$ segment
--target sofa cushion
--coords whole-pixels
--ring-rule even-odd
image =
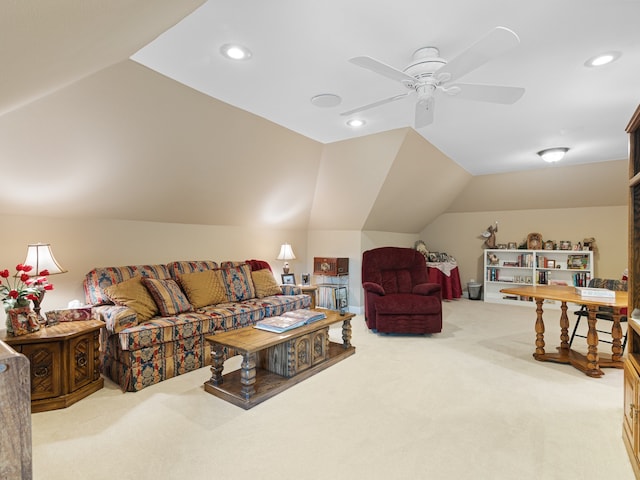
[[[181,286],[194,309],[198,309],[208,305],[213,305],[228,301],[225,286],[221,278],[220,270],[204,270],[206,271],[181,274],[178,277]]]
[[[135,265],[131,266],[109,267],[100,267],[92,269],[85,277],[83,284],[85,295],[86,303],[92,305],[110,304],[113,303],[105,293],[105,289],[111,285],[116,284],[137,276],[160,279],[171,278],[168,270],[165,265]]]
[[[256,297],[261,298],[268,296],[282,294],[282,290],[275,279],[270,269],[263,269],[250,272],[255,289]]]
[[[220,270],[225,288],[227,293],[228,301],[233,302],[239,302],[257,297],[251,276],[251,270],[248,264],[243,264],[238,266],[231,266]]]
[[[187,297],[182,291],[176,281],[171,279],[165,279],[161,280],[157,279],[143,278],[142,281],[144,285],[148,290],[157,306],[161,316],[170,316],[185,312],[191,311],[192,307]]]
[[[135,310],[138,318],[138,323],[144,322],[158,314],[158,309],[155,302],[147,289],[142,282],[142,276],[137,276],[130,279],[110,286],[105,289],[107,296],[115,303],[119,305],[123,305]]]
[[[206,260],[204,261],[175,261],[167,264],[167,268],[172,278],[177,279],[180,274],[182,274],[212,270],[218,268],[218,264],[213,261]]]

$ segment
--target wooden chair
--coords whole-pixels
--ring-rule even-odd
[[[617,291],[627,291],[627,281],[597,278],[590,280],[588,287],[595,288],[604,288]],[[586,338],[586,335],[577,333],[578,327],[582,318],[588,318],[588,310],[586,305],[582,305],[580,309],[574,313],[577,317],[576,322],[570,340],[569,345],[571,346],[575,337]],[[607,306],[599,306],[596,315],[597,319],[609,322],[613,322],[612,308]],[[598,335],[598,341],[601,342],[612,344],[611,329],[605,330],[596,328]],[[623,353],[625,348],[627,339],[627,332],[625,328],[623,335],[621,345]],[[620,321],[627,323],[627,310],[623,308]],[[605,339],[601,338],[601,334],[605,335]]]

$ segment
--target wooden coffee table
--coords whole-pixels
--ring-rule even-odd
[[[338,312],[323,309],[328,318],[280,334],[261,330],[250,326],[205,337],[210,346],[212,353],[211,379],[204,383],[205,391],[245,409],[249,409],[355,353],[355,347],[351,345],[351,320],[355,315],[350,313],[341,316]],[[240,369],[223,375],[224,353],[225,348],[236,351],[244,357]],[[329,326],[342,321],[342,343],[331,342],[329,338]]]

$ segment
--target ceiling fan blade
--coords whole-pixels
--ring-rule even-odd
[[[518,45],[520,41],[518,36],[510,29],[503,27],[496,27],[475,43],[466,50],[450,61],[436,72],[437,77],[444,77],[448,81],[456,79],[479,67],[485,63],[511,49]]]
[[[365,56],[351,58],[349,61],[354,64],[384,76],[393,80],[399,81],[405,84],[415,82],[415,78],[403,72],[370,57]]]
[[[412,93],[408,92],[406,93],[400,94],[375,102],[344,112],[339,115],[346,116],[383,105],[406,97]]]
[[[432,123],[434,119],[434,110],[435,104],[433,96],[428,98],[419,100],[416,104],[415,117],[415,127],[416,129],[424,127]]]
[[[458,92],[451,95],[455,98],[459,98],[504,104],[512,104],[521,98],[525,91],[524,88],[517,87],[490,85],[468,84],[457,83],[448,87],[447,90],[453,90]]]

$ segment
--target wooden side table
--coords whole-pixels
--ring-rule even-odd
[[[1,339],[18,352],[23,354],[29,359],[31,368],[31,412],[38,412],[65,408],[104,387],[104,380],[100,375],[99,348],[99,333],[104,324],[96,319],[87,321],[65,322],[54,326],[44,327],[36,332],[19,336],[4,335]]]
[[[301,289],[302,293],[307,294],[311,296],[311,304],[310,308],[315,310],[316,306],[316,300],[317,292],[318,288],[317,285],[301,285],[299,286]]]

